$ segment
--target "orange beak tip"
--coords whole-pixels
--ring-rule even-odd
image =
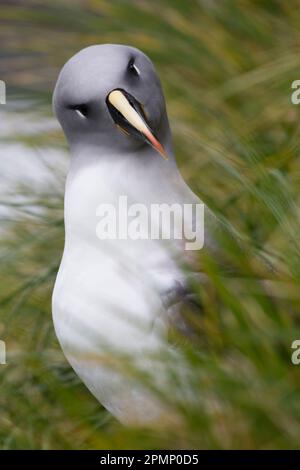
[[[168,156],[165,151],[164,149],[160,152],[161,154],[165,161],[166,160],[167,161],[168,160]]]

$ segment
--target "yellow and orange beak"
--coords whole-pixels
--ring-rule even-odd
[[[147,123],[145,114],[141,104],[131,95],[122,89],[115,89],[108,94],[106,101],[109,111],[116,125],[122,129],[125,133],[146,140],[166,161],[168,158],[164,148],[155,136]]]

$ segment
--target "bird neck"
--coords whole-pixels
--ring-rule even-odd
[[[174,194],[174,182],[180,178],[170,144],[164,143],[170,159],[165,160],[149,145],[142,146],[142,151],[118,153],[104,146],[100,147],[90,146],[83,148],[77,147],[73,152],[70,169],[67,179],[65,197],[65,222],[66,236],[77,233],[80,237],[85,236],[94,236],[97,219],[96,214],[100,204],[111,204],[118,206],[120,197],[127,196],[128,204],[135,203],[141,203],[148,206],[152,203],[167,203],[171,201]],[[170,197],[170,201],[165,200]]]

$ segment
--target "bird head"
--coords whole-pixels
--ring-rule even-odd
[[[122,150],[141,153],[142,149],[151,146],[163,157],[167,158],[165,147],[169,134],[169,127],[161,85],[152,63],[148,57],[138,49],[127,46],[111,44],[89,46],[72,57],[64,66],[60,73],[55,89],[53,99],[54,110],[71,146],[89,145],[105,147],[109,147],[110,152]]]

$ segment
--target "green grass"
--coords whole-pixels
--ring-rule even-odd
[[[210,281],[206,287],[194,286],[203,304],[203,315],[197,325],[196,348],[185,346],[183,352],[193,371],[190,381],[198,401],[197,406],[180,409],[184,426],[167,431],[126,429],[109,416],[83,386],[66,363],[54,335],[51,317],[51,293],[63,246],[63,176],[58,169],[49,169],[57,182],[38,190],[23,186],[2,197],[0,203],[11,209],[2,221],[0,304],[0,338],[7,342],[8,364],[0,367],[0,447],[7,449],[30,448],[111,448],[300,448],[300,368],[291,364],[291,342],[300,338],[300,225],[298,203],[300,196],[300,128],[299,109],[291,103],[291,83],[300,77],[300,3],[277,1],[133,1],[92,1],[88,2],[44,2],[34,9],[29,1],[15,5],[1,5],[0,34],[1,45],[0,78],[7,82],[9,103],[15,98],[26,106],[18,112],[8,104],[5,111],[25,117],[32,109],[42,119],[51,113],[51,94],[60,67],[74,53],[86,45],[107,42],[127,43],[143,49],[154,61],[164,86],[179,167],[186,180],[236,236],[221,233],[222,261],[200,251],[201,264]],[[66,148],[61,132],[29,133],[16,129],[14,138],[5,139],[19,142],[42,154],[46,148]],[[38,213],[33,209],[37,206],[44,209]]]

